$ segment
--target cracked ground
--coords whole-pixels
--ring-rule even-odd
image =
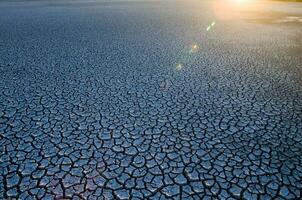
[[[0,199],[252,199],[302,199],[302,48],[301,3],[261,3],[261,9],[229,12],[225,12],[223,6],[209,1],[164,2],[144,1],[133,2],[67,1],[0,1],[0,138],[1,154]]]

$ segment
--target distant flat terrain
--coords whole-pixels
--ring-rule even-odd
[[[0,199],[275,199],[302,199],[302,4],[265,1],[246,2],[238,1],[120,1],[110,2],[77,0],[73,1],[0,1],[0,146],[2,151],[0,163]]]

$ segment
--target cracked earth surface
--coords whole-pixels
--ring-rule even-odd
[[[1,153],[0,199],[275,199],[300,199],[302,195],[302,119],[301,48],[301,27],[294,24],[273,24],[237,19],[224,21],[215,18],[208,1],[196,5],[189,3],[169,3],[139,2],[61,4],[33,3],[0,4],[0,138]],[[188,50],[192,43],[199,45],[198,51],[194,52]],[[206,31],[207,25],[216,20],[216,24],[210,31]]]

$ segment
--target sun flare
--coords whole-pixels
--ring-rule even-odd
[[[245,10],[253,8],[256,6],[256,0],[218,0],[213,2],[213,10],[216,17],[220,20],[228,20],[240,17],[244,16],[243,15]]]
[[[232,0],[234,3],[239,4],[245,4],[249,2],[249,0]]]

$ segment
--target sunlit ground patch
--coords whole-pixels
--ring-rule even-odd
[[[298,22],[302,23],[302,17],[292,16],[288,16],[281,19],[273,21],[276,23],[287,23],[294,22]]]
[[[243,12],[247,9],[252,9],[250,8],[255,7],[255,1],[249,0],[219,0],[213,2],[213,12],[215,16],[218,20],[228,20],[237,19],[241,17]]]
[[[231,20],[235,21],[238,20],[242,20],[251,21],[259,23],[275,23],[300,24],[302,21],[301,11],[302,7],[302,3],[288,2],[271,1],[249,0],[218,0],[213,2],[213,11],[215,18],[216,16],[216,21],[220,21]],[[286,7],[288,8],[285,11],[284,8]]]

